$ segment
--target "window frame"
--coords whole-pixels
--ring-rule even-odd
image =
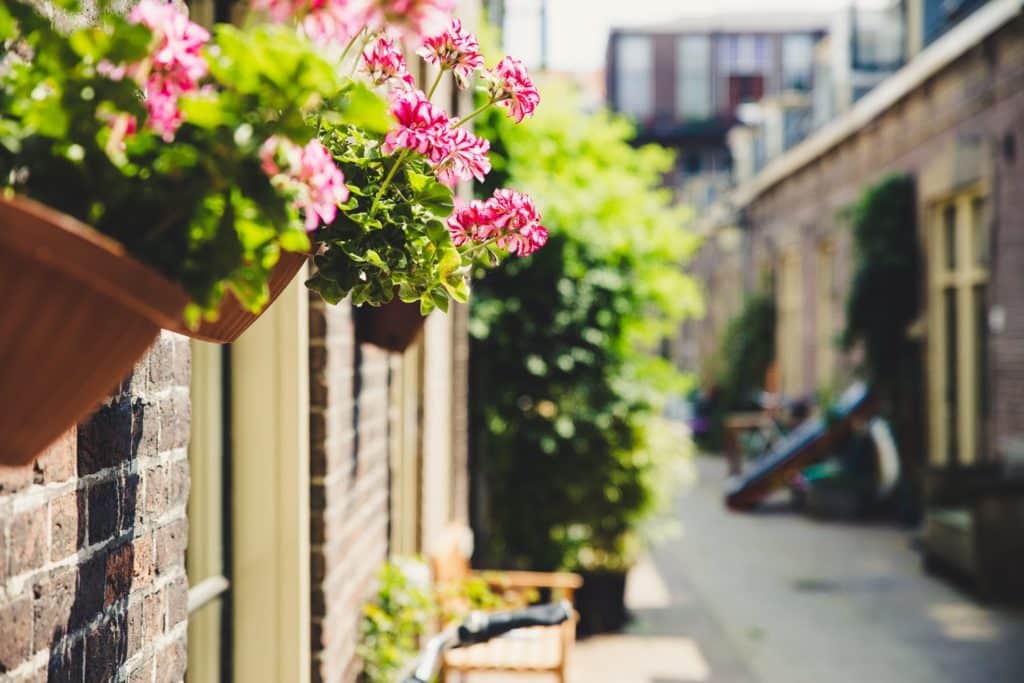
[[[977,359],[987,357],[987,334],[978,330],[978,315],[987,312],[984,302],[980,307],[975,297],[976,288],[989,286],[990,270],[975,258],[975,238],[978,230],[990,231],[989,210],[984,211],[980,226],[975,219],[976,201],[989,202],[990,197],[986,183],[975,183],[931,202],[927,215],[929,256],[928,291],[928,336],[929,408],[930,462],[937,466],[971,466],[985,457],[979,452],[986,436],[985,414],[979,414],[986,379],[978,369]],[[954,378],[948,371],[948,343],[946,338],[949,322],[946,310],[947,293],[951,290],[954,294],[956,316],[954,341],[956,352]],[[951,379],[955,393],[956,425],[951,425],[947,402]],[[954,211],[953,245],[948,245],[946,213],[951,207]],[[950,434],[956,434],[956,453],[949,454]]]

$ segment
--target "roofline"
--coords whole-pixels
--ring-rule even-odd
[[[867,94],[847,113],[823,127],[788,151],[770,162],[757,176],[737,188],[730,194],[731,202],[736,207],[746,206],[789,176],[813,162],[852,136],[917,88],[1019,15],[1024,7],[1024,0],[995,0],[990,4],[983,6],[948,33],[936,40],[901,69],[884,80]]]

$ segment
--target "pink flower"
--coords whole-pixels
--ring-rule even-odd
[[[390,110],[398,125],[386,135],[382,150],[386,154],[391,154],[398,148],[410,149],[426,156],[435,163],[440,163],[446,150],[445,140],[450,126],[449,119],[445,112],[431,103],[420,90],[397,90],[392,93]]]
[[[499,247],[514,255],[525,256],[534,253],[546,244],[548,237],[548,230],[540,224],[540,216],[532,200],[527,196],[514,190],[500,189],[486,203],[476,200],[454,212],[446,222],[454,245],[461,246],[471,242],[479,243],[494,240]]]
[[[455,8],[456,0],[367,0],[364,23],[374,31],[387,27],[402,35],[416,39],[442,29]]]
[[[387,37],[382,35],[372,42],[362,54],[362,70],[367,73],[375,85],[383,85],[394,78],[408,85],[413,85],[414,81],[408,70],[404,56],[394,45],[393,41]]]
[[[460,88],[467,87],[474,73],[483,67],[483,59],[477,39],[472,34],[465,32],[459,19],[453,19],[449,27],[442,33],[425,39],[423,46],[418,52],[427,62],[445,70],[452,71]]]
[[[147,27],[153,32],[154,49],[146,59],[134,64],[113,64],[105,60],[97,64],[97,72],[113,80],[121,80],[127,76],[135,79],[144,90],[149,115],[147,124],[169,142],[181,124],[182,118],[177,102],[181,95],[198,89],[200,81],[207,75],[208,66],[202,54],[202,48],[210,37],[206,29],[192,22],[173,5],[155,0],[143,0],[130,11],[129,20]]]
[[[252,0],[253,9],[267,12],[274,22],[283,23],[294,20],[299,23],[306,35],[315,41],[323,44],[331,42],[344,43],[351,39],[363,26],[363,12],[350,0]]]
[[[448,218],[447,223],[453,244],[460,247],[471,241],[476,242],[483,242],[490,238],[496,229],[494,225],[495,214],[489,204],[479,200],[473,200],[466,205],[458,209]]]
[[[434,164],[434,171],[439,181],[449,187],[454,187],[461,180],[469,180],[474,177],[480,182],[491,171],[491,164],[487,156],[490,150],[490,144],[487,140],[477,137],[463,128],[449,129],[448,135],[443,139],[444,154],[440,161]]]
[[[276,186],[285,191],[294,194],[296,206],[304,213],[306,230],[311,231],[323,224],[329,224],[336,218],[338,206],[350,197],[343,173],[337,166],[329,151],[317,140],[312,140],[302,147],[288,140],[273,136],[264,142],[260,151],[262,168]]]
[[[531,80],[524,64],[520,61],[511,57],[504,57],[493,70],[486,70],[483,77],[488,83],[488,88],[492,98],[500,102],[509,109],[510,114],[517,123],[521,122],[526,116],[532,116],[540,101],[539,93]]]

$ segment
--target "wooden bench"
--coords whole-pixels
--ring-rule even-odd
[[[552,674],[559,683],[565,683],[570,653],[575,640],[576,618],[559,626],[519,629],[487,643],[450,651],[445,656],[443,682],[450,672],[464,678],[473,672],[492,672],[532,674]],[[514,604],[528,600],[530,594],[540,590],[551,590],[551,600],[562,599],[573,601],[575,592],[582,584],[582,578],[576,574],[555,572],[503,571],[473,571],[470,566],[472,550],[472,532],[463,525],[448,529],[431,558],[434,580],[441,586],[459,584],[474,576],[484,580],[490,588]]]

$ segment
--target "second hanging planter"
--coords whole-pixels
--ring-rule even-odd
[[[421,314],[419,304],[403,302],[396,297],[390,302],[379,307],[363,306],[354,309],[356,324],[356,336],[359,341],[370,343],[393,352],[403,352],[417,339],[424,327],[426,318]]]

